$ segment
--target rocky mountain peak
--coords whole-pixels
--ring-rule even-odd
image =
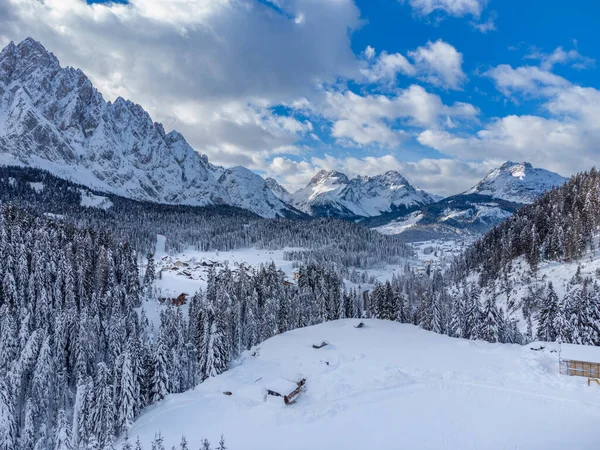
[[[327,180],[333,181],[337,183],[347,183],[349,180],[345,174],[338,171],[332,170],[326,170],[322,169],[311,179],[310,183],[317,184]]]
[[[500,166],[488,172],[485,178],[472,188],[464,193],[467,194],[479,194],[501,199],[516,203],[527,204],[531,203],[543,193],[555,187],[565,183],[567,179],[556,173],[540,168],[535,168],[528,162],[518,162],[506,161]]]
[[[382,174],[373,176],[358,176],[350,180],[345,174],[335,171],[320,170],[311,180],[307,186],[294,194],[294,204],[300,209],[312,215],[320,215],[346,218],[365,217],[370,217],[401,208],[430,203],[435,200],[432,196],[410,185],[406,178],[396,171],[388,171]]]
[[[38,42],[29,38],[16,45],[12,42],[0,52],[0,134],[1,162],[7,164],[38,167],[93,188],[135,199],[164,203],[197,205],[226,204],[244,207],[260,215],[271,217],[299,213],[278,199],[269,191],[261,177],[246,169],[237,168],[227,173],[227,183],[218,181],[225,169],[210,164],[206,156],[196,152],[179,132],[173,131],[166,133],[162,125],[154,121],[142,106],[120,97],[113,102],[106,102],[81,70],[60,66],[58,59]],[[253,188],[258,189],[262,194],[248,197]]]

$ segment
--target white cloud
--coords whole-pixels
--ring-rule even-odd
[[[487,4],[487,0],[408,0],[408,2],[415,12],[420,15],[426,16],[439,11],[455,17],[463,17],[469,15],[476,17],[479,17]]]
[[[536,165],[567,175],[588,169],[597,163],[597,144],[600,139],[600,91],[594,88],[578,86],[548,70],[556,63],[568,61],[570,57],[565,58],[563,52],[554,52],[554,56],[541,65],[545,67],[525,66],[514,68],[508,65],[500,65],[483,73],[494,81],[499,91],[516,101],[525,98],[539,101],[539,115],[511,115],[493,119],[475,134],[439,129],[429,129],[421,132],[417,139],[421,144],[435,149],[447,155],[461,159],[483,159],[492,156],[497,159],[526,160]]]
[[[361,72],[367,81],[372,83],[381,81],[393,84],[398,74],[402,74],[412,76],[416,76],[416,70],[408,60],[402,55],[398,53],[390,54],[386,52],[382,52],[372,66],[361,70]],[[365,54],[367,60],[372,60],[375,54],[373,47],[366,47]]]
[[[375,50],[373,47],[369,46],[367,46],[364,52],[365,57],[367,60],[371,60],[375,55]]]
[[[350,31],[360,26],[360,12],[352,0],[289,0],[277,5],[283,14],[263,3],[238,0],[173,0],[165,3],[152,0],[130,0],[129,5],[111,4],[88,5],[82,0],[24,0],[12,1],[0,0],[0,39],[21,40],[28,36],[38,39],[61,60],[62,64],[81,68],[109,101],[120,95],[141,104],[157,120],[182,132],[193,146],[220,164],[231,165],[234,152],[243,153],[233,159],[252,159],[244,153],[264,151],[294,142],[302,126],[272,114],[267,107],[290,102],[314,92],[315,83],[330,83],[341,77],[355,77],[360,67],[350,45]]]
[[[419,134],[418,140],[421,144],[431,147],[447,155],[464,160],[474,159],[478,160],[492,156],[496,159],[509,160],[525,160],[542,167],[567,175],[592,167],[597,161],[596,143],[599,137],[598,130],[587,129],[579,122],[562,118],[547,118],[529,115],[520,116],[510,115],[493,121],[474,135],[460,135],[441,130],[427,130]]]
[[[460,89],[461,85],[466,81],[466,76],[462,70],[463,56],[453,46],[441,40],[433,42],[429,42],[424,46],[418,48],[414,51],[409,52],[408,55],[413,59],[418,72],[421,78],[434,85],[451,89]]]
[[[492,12],[486,21],[480,22],[473,21],[470,23],[472,27],[483,34],[487,34],[488,32],[497,30],[495,23],[495,21],[497,18],[497,13]]]
[[[563,89],[557,89],[551,94],[549,100],[543,105],[553,116],[563,117],[564,121],[572,120],[576,122],[582,131],[595,132],[600,130],[600,93],[597,89],[578,86],[570,86]]]
[[[425,45],[408,52],[408,56],[412,59],[413,63],[400,53],[389,54],[384,51],[375,59],[375,50],[369,46],[364,53],[368,64],[361,69],[362,81],[373,83],[379,82],[394,85],[399,74],[418,78],[433,85],[447,89],[460,89],[467,78],[462,69],[463,56],[456,48],[440,39],[434,42],[429,42]]]
[[[428,92],[421,86],[413,85],[392,96],[378,95],[360,95],[350,91],[326,91],[323,98],[318,100],[317,104],[302,102],[303,112],[327,119],[332,125],[332,133],[342,144],[362,146],[370,144],[391,147],[399,145],[409,134],[399,127],[419,127],[442,128],[448,125],[448,118],[455,121],[474,120],[479,112],[473,105],[459,102],[449,105],[444,104],[439,96]]]
[[[515,69],[509,65],[503,64],[486,71],[483,75],[490,77],[495,82],[497,89],[507,96],[510,96],[517,93],[532,95],[539,95],[547,87],[569,86],[570,82],[564,78],[547,71],[534,66],[522,66]]]
[[[547,71],[551,71],[556,64],[569,65],[574,68],[579,69],[584,69],[593,67],[595,64],[595,59],[581,55],[577,50],[573,49],[565,51],[563,47],[557,47],[550,55],[539,51],[535,51],[527,55],[525,58],[539,60],[541,69]]]

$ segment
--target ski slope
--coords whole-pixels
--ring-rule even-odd
[[[341,320],[293,331],[274,337],[244,355],[230,370],[197,386],[195,390],[170,396],[144,413],[129,432],[131,437],[139,436],[146,449],[157,431],[161,431],[168,449],[185,435],[190,448],[199,448],[204,437],[215,443],[223,433],[229,450],[384,449],[535,449],[546,450],[570,448],[581,450],[600,448],[600,387],[587,387],[587,378],[559,376],[556,344],[546,344],[543,351],[533,351],[531,347],[455,339],[425,331],[411,325],[365,319],[365,328],[355,329],[356,320]],[[284,380],[296,381],[307,378],[306,391],[293,405],[285,406],[281,398],[265,396],[266,390]],[[317,351],[311,347],[327,340],[329,345]],[[232,391],[232,396],[223,395],[224,391]]]

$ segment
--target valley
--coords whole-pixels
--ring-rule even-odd
[[[593,166],[595,89],[580,87],[552,72],[554,65],[580,70],[594,66],[574,49],[547,55],[533,47],[517,61],[540,66],[474,66],[463,73],[463,54],[440,38],[397,54],[370,45],[318,55],[320,45],[348,46],[373,11],[351,0],[331,2],[200,2],[76,1],[63,10],[93,16],[93,28],[76,21],[38,29],[61,59],[32,36],[11,42],[1,31],[0,72],[0,450],[85,450],[452,449],[597,450],[600,435],[600,174]],[[479,23],[489,2],[407,1],[394,6],[414,10],[409,18],[442,34],[468,15],[472,30],[493,39],[495,10],[489,13],[490,24]],[[120,41],[106,53],[98,44],[68,52],[63,45],[81,30],[126,23],[118,39],[135,29],[143,8],[146,46],[123,55]],[[0,18],[18,3],[33,17],[57,17],[57,2],[0,2]],[[266,58],[283,62],[287,70],[256,70]],[[217,65],[225,55],[248,61],[245,68]],[[472,101],[483,99],[505,118],[487,115]],[[224,33],[221,7],[239,19]],[[245,18],[260,15],[260,26],[245,28]],[[104,73],[104,64],[118,59],[118,72]],[[330,42],[320,34],[338,29],[340,37]],[[248,44],[259,35],[266,54]],[[215,50],[197,57],[199,43]],[[324,11],[336,12],[329,21],[317,20]],[[296,64],[306,44],[312,54]],[[485,82],[503,94],[483,92]],[[147,100],[146,109],[127,97]],[[169,50],[166,35],[179,44]],[[524,49],[505,43],[515,55]],[[20,26],[5,31],[21,36]],[[441,19],[451,11],[452,25]]]

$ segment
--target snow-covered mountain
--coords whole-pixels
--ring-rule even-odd
[[[371,217],[404,208],[433,203],[436,199],[431,195],[414,187],[399,173],[395,171],[389,171],[383,174],[371,177],[366,176],[349,179],[345,174],[335,171],[320,170],[311,180],[306,187],[293,194],[294,205],[303,211],[313,216],[346,218]]]
[[[225,170],[218,180],[218,182],[229,195],[229,204],[235,206],[253,211],[263,217],[268,218],[298,216],[303,216],[302,212],[298,211],[291,207],[275,195],[269,187],[267,182],[257,174],[244,167],[238,166]]]
[[[511,161],[507,161],[500,166],[490,171],[485,178],[472,188],[465,192],[465,194],[478,194],[522,204],[527,204],[531,203],[544,193],[555,187],[564,184],[568,179],[556,173],[540,168],[533,168],[531,164],[527,162],[516,163]]]
[[[375,229],[385,234],[403,234],[406,239],[419,240],[462,235],[466,232],[470,233],[481,234],[509,217],[525,204],[530,204],[549,190],[565,183],[568,179],[544,169],[534,168],[528,162],[518,163],[507,161],[497,168],[490,171],[482,181],[467,191],[423,206],[402,211],[396,211],[361,221],[362,224]]]
[[[292,205],[294,200],[293,199],[293,195],[284,187],[280,184],[273,178],[267,177],[269,178],[265,178],[265,182],[269,188],[277,198],[290,205]]]
[[[82,71],[71,67],[62,68],[56,57],[35,40],[29,38],[17,45],[12,42],[0,52],[0,163],[41,168],[60,176],[99,190],[135,199],[174,204],[203,205],[226,204],[243,207],[266,217],[284,216],[298,213],[273,196],[259,175],[237,168],[224,173],[225,169],[211,165],[207,157],[196,152],[179,132],[173,131],[166,133],[162,125],[153,121],[149,115],[141,106],[120,98],[114,102],[106,102]]]

